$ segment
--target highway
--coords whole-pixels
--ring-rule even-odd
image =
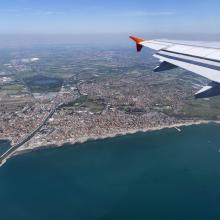
[[[52,116],[58,108],[60,108],[63,104],[64,103],[60,103],[51,108],[51,110],[48,114],[43,120],[42,123],[29,134],[25,137],[18,143],[13,146],[4,153],[0,158],[0,166],[2,166],[11,155],[20,147],[32,138],[37,132],[41,130],[41,129]]]

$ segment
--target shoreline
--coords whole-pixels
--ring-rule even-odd
[[[47,149],[64,147],[62,146],[66,145],[70,145],[81,144],[91,141],[105,140],[105,139],[118,137],[135,134],[140,133],[145,133],[149,132],[158,131],[165,129],[170,129],[174,128],[175,129],[181,127],[186,127],[196,125],[200,125],[205,124],[203,125],[212,124],[220,124],[220,121],[202,120],[198,120],[200,121],[191,121],[173,124],[171,125],[167,125],[149,128],[137,129],[133,129],[122,132],[109,133],[109,134],[98,136],[94,136],[92,135],[87,137],[83,137],[76,139],[71,138],[64,141],[54,142],[49,142],[46,144],[41,143],[43,142],[38,142],[27,147],[22,147],[19,149],[17,149],[11,157],[15,156],[20,155],[34,151]]]

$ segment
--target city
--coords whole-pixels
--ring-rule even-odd
[[[192,99],[193,94],[206,80],[185,71],[177,69],[168,72],[154,73],[150,70],[157,65],[157,61],[151,57],[151,52],[147,51],[140,55],[134,55],[133,50],[124,48],[117,49],[89,48],[82,49],[73,46],[67,49],[57,48],[49,48],[46,53],[43,49],[33,50],[24,50],[23,54],[16,54],[16,50],[8,50],[1,62],[2,69],[0,73],[0,98],[1,102],[0,133],[1,140],[10,140],[12,146],[18,144],[40,126],[39,131],[13,152],[13,154],[49,146],[60,146],[66,143],[72,143],[83,142],[90,139],[97,139],[141,131],[166,127],[191,124],[208,121],[218,121],[220,113],[219,111],[220,101],[219,97],[206,100],[196,100]],[[43,121],[56,105],[60,105],[50,116],[47,121]],[[209,111],[210,106],[214,109]]]

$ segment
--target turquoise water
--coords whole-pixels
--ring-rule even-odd
[[[220,220],[220,125],[203,125],[183,128],[181,134],[174,129],[166,129],[161,131],[131,135],[98,141],[93,141],[83,144],[57,149],[44,150],[19,156],[7,162],[5,166],[0,169],[0,220],[7,220],[51,220],[69,219],[73,220],[96,219],[129,219],[170,220],[174,219],[183,220],[189,219],[210,220]]]

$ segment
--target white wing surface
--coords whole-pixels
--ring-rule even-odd
[[[213,43],[203,42],[180,41],[162,40],[164,39],[146,41],[143,39],[131,36],[130,38],[136,42],[137,47],[137,51],[141,51],[142,47],[147,47],[157,51],[153,56],[157,58],[162,62],[159,66],[155,68],[155,72],[167,70],[177,67],[185,69],[207,78],[212,81],[208,87],[204,88],[195,95],[196,98],[200,98],[214,96],[220,94],[220,43],[212,42]]]

